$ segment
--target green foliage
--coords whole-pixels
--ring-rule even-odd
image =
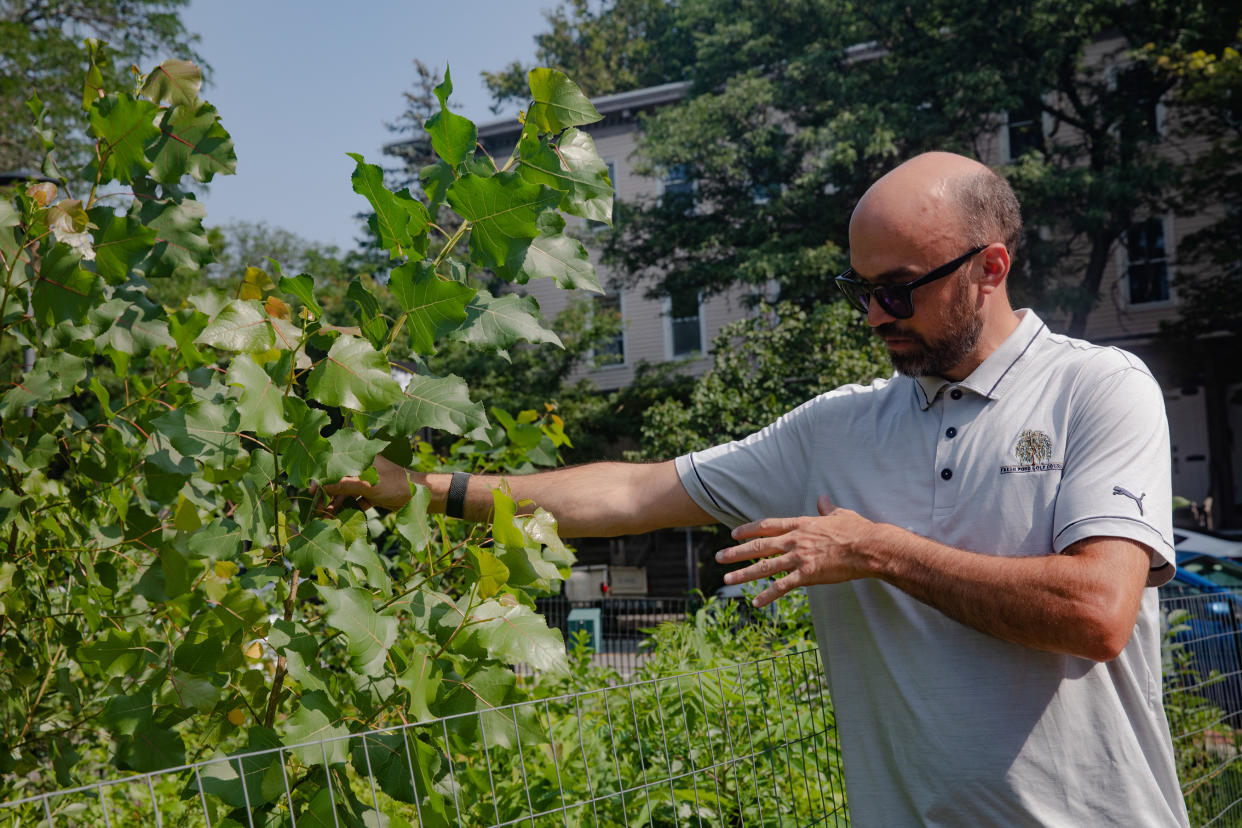
[[[202,181],[233,171],[233,149],[214,109],[199,98],[196,71],[173,60],[120,90],[95,66],[87,102],[95,148],[86,200],[64,197],[68,180],[33,185],[0,204],[0,341],[7,353],[31,352],[34,369],[6,360],[0,381],[0,537],[5,559],[0,578],[0,794],[97,778],[102,740],[112,740],[105,759],[122,769],[144,771],[227,752],[286,746],[422,718],[487,710],[523,697],[510,666],[521,662],[552,674],[567,669],[563,641],[534,611],[534,598],[555,591],[574,558],[557,537],[555,520],[540,509],[529,515],[500,492],[493,524],[468,525],[428,513],[429,492],[417,486],[399,513],[324,512],[307,487],[355,475],[373,479],[377,455],[427,471],[448,467],[514,473],[555,465],[566,440],[560,419],[493,410],[490,423],[460,377],[433,374],[424,362],[446,346],[495,355],[522,342],[555,343],[532,300],[479,290],[482,273],[455,255],[459,241],[504,276],[559,277],[525,259],[536,234],[556,241],[562,226],[542,214],[582,200],[569,183],[525,181],[520,148],[500,169],[455,139],[442,148],[451,177],[450,202],[469,206],[448,237],[431,246],[427,205],[384,187],[378,170],[356,156],[355,186],[376,213],[375,232],[397,263],[389,291],[361,275],[335,295],[317,291],[315,274],[284,275],[279,264],[234,260],[228,280],[200,280],[216,249],[182,177]],[[343,783],[360,761],[340,743],[290,750],[290,767],[257,758],[235,765],[250,786],[239,795],[222,766],[200,780],[216,825],[280,822],[290,806],[300,824],[375,825],[374,805],[347,796],[335,813],[326,786]],[[453,790],[447,767],[428,756],[418,786],[429,810],[444,810]],[[404,387],[393,377],[391,361],[407,340],[419,356]],[[381,772],[385,794],[410,800],[409,778]],[[565,136],[530,124],[528,132],[541,152]],[[570,81],[553,76],[554,100],[574,100]],[[427,439],[438,429],[448,433],[447,455],[436,455]],[[175,284],[166,307],[151,288],[162,281]],[[286,772],[295,796],[278,806]],[[464,730],[446,750],[471,745]],[[54,765],[55,781],[31,772]],[[473,199],[481,187],[493,202]]]
[[[818,305],[810,313],[788,302],[771,307],[760,306],[758,315],[724,327],[712,344],[714,367],[695,382],[687,401],[667,400],[648,408],[644,419],[640,457],[656,459],[671,457],[706,446],[741,438],[760,429],[813,396],[849,383],[864,383],[892,372],[882,345],[860,321],[856,312],[841,303]]]

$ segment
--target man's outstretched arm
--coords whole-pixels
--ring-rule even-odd
[[[555,515],[562,537],[605,537],[646,532],[664,528],[711,524],[717,521],[695,503],[683,487],[673,461],[645,464],[605,462],[516,476],[472,475],[466,492],[464,515],[467,520],[483,521],[493,509],[492,489],[505,485],[515,501],[529,501]],[[426,486],[430,490],[432,512],[444,512],[451,475],[446,473],[416,474],[377,456],[375,466],[380,478],[374,486],[352,477],[324,487],[338,509],[346,498],[359,498],[363,504],[398,510],[409,498],[409,482]]]

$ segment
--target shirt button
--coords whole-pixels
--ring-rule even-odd
[[[950,394],[950,395],[953,400],[959,400],[963,396],[961,389],[953,389]]]
[[[951,479],[953,474],[952,470],[948,468],[942,469],[940,474],[942,478],[947,481]]]
[[[950,427],[946,429],[945,436],[951,439],[955,437],[957,433],[956,427]]]

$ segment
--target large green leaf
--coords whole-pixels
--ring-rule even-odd
[[[156,68],[147,76],[142,89],[143,94],[157,104],[167,103],[174,106],[191,105],[196,102],[202,85],[202,74],[200,68],[190,61],[175,59],[167,59]]]
[[[333,588],[320,585],[318,590],[327,609],[325,618],[329,625],[344,632],[348,642],[346,649],[352,667],[360,673],[372,674],[379,668],[388,650],[396,640],[398,623],[392,614],[375,612],[373,599],[370,591],[354,588]]]
[[[77,656],[79,661],[96,663],[106,676],[119,676],[129,674],[144,662],[145,655],[149,652],[142,629],[129,630],[111,629],[100,638],[83,645],[78,649]]]
[[[541,133],[558,133],[567,127],[580,126],[598,121],[603,118],[576,84],[560,71],[544,67],[536,67],[527,74],[533,102],[527,114],[527,122],[533,122]]]
[[[283,411],[283,390],[249,354],[241,354],[234,358],[227,372],[226,384],[238,389],[239,430],[251,431],[261,436],[272,436],[283,432],[291,427],[291,423],[285,419]]]
[[[310,765],[323,765],[325,752],[329,766],[343,763],[348,760],[349,730],[343,723],[344,717],[324,692],[316,690],[303,694],[295,710],[285,722],[283,743],[287,745],[307,745],[303,747],[294,747],[291,751],[302,763]],[[320,741],[327,742],[321,747]]]
[[[470,344],[502,349],[506,349],[522,340],[534,343],[545,342],[561,346],[561,342],[557,334],[543,326],[537,301],[532,297],[507,294],[497,298],[484,290],[480,290],[467,307],[467,323],[450,337]]]
[[[171,730],[159,727],[152,727],[122,740],[117,753],[118,764],[123,768],[145,773],[157,771],[184,764],[186,755],[184,744],[180,736]]]
[[[427,247],[427,231],[430,218],[426,208],[406,190],[394,194],[383,184],[383,171],[376,165],[366,163],[362,155],[354,153],[347,154],[357,162],[352,178],[354,191],[366,197],[375,213],[367,220],[380,246],[389,251],[392,258],[413,253],[420,257],[425,255]]]
[[[166,112],[159,125],[160,137],[147,153],[152,160],[151,177],[163,183],[175,183],[188,174],[198,181],[209,182],[217,174],[234,174],[236,169],[237,158],[231,137],[221,124],[217,109],[204,101],[195,107],[191,105],[173,107]]]
[[[366,288],[359,279],[353,279],[347,288],[346,297],[354,303],[360,330],[369,342],[377,349],[382,348],[388,336],[389,328],[387,320],[383,317],[378,300]]]
[[[269,350],[274,347],[276,340],[269,318],[260,301],[236,299],[231,301],[212,318],[196,339],[196,343],[209,345],[222,350],[237,352],[260,352]]]
[[[372,466],[375,456],[387,446],[387,441],[369,439],[359,432],[348,429],[342,429],[332,434],[328,439],[330,449],[324,480],[328,482],[336,481],[347,476],[358,476]]]
[[[317,568],[334,571],[344,563],[345,543],[336,521],[329,519],[316,519],[290,540],[286,550],[286,556],[291,563],[309,576]]]
[[[153,424],[179,454],[219,468],[230,463],[237,457],[240,446],[238,433],[240,416],[231,400],[223,399],[216,403],[196,401],[167,413],[155,419]]]
[[[139,221],[156,233],[155,246],[141,267],[148,277],[161,278],[179,274],[194,274],[214,259],[202,222],[206,214],[205,206],[190,197],[179,201],[167,201],[148,198],[139,200],[141,206],[134,214]]]
[[[296,427],[295,433],[281,442],[282,463],[291,484],[303,488],[309,486],[312,481],[326,478],[326,464],[331,447],[327,439],[321,436],[322,429],[330,422],[326,412],[311,408],[299,398],[291,396],[285,399],[285,415]]]
[[[32,302],[35,317],[41,324],[49,327],[64,321],[81,322],[91,308],[103,299],[103,282],[98,275],[82,268],[80,255],[66,244],[55,244],[44,260],[40,272],[40,276],[34,287]]]
[[[334,342],[328,354],[312,371],[307,381],[307,392],[312,398],[325,405],[338,406],[360,411],[379,410],[401,400],[404,396],[398,383],[393,379],[387,360],[365,340],[350,336],[341,336]]]
[[[305,307],[309,308],[316,317],[323,315],[323,310],[314,297],[314,280],[311,275],[303,273],[295,277],[281,277],[278,284],[281,289],[297,297]]]
[[[119,216],[110,207],[97,207],[88,211],[91,223],[97,226],[92,232],[96,257],[96,271],[111,284],[119,284],[128,279],[130,273],[148,254],[155,243],[156,233],[130,216]]]
[[[564,642],[559,629],[548,627],[543,617],[524,605],[506,605],[497,600],[487,600],[470,611],[470,635],[491,657],[509,664],[525,663],[541,671],[563,673],[568,669]]]
[[[279,735],[267,728],[258,726],[249,728],[245,757],[210,760],[196,773],[196,780],[201,781],[202,791],[219,799],[234,808],[255,808],[267,802],[272,802],[284,795],[285,790],[280,759],[284,757],[273,749],[281,746]],[[197,783],[191,783],[190,790],[197,789]]]
[[[564,194],[560,207],[567,212],[590,220],[612,224],[613,186],[608,177],[607,167],[596,151],[593,139],[586,133],[576,129],[568,129],[555,144],[528,134],[521,142],[519,171],[524,180],[556,189]]]
[[[319,639],[301,622],[279,619],[273,622],[267,641],[276,651],[285,657],[289,675],[302,686],[303,690],[325,690],[326,686],[321,674],[321,669],[318,657]]]
[[[453,209],[472,223],[469,245],[472,259],[479,264],[494,269],[500,275],[509,279],[515,278],[525,259],[527,248],[539,232],[536,220],[542,211],[553,208],[560,202],[561,193],[545,186],[527,183],[515,172],[504,172],[488,178],[465,174],[448,189],[448,200]]]
[[[103,353],[109,348],[126,355],[141,356],[158,347],[175,348],[176,344],[169,332],[167,320],[161,310],[152,304],[144,296],[139,296],[135,302],[125,298],[115,298],[104,303],[90,312],[89,319],[100,333],[95,339],[95,345]]]
[[[554,279],[557,286],[566,289],[586,290],[603,293],[595,269],[583,244],[576,239],[565,235],[563,231],[565,224],[564,218],[554,211],[548,211],[541,214],[538,221],[540,234],[530,245],[517,280],[523,283],[532,278],[548,277]]]
[[[414,434],[423,427],[430,427],[456,434],[464,434],[487,423],[482,405],[470,399],[467,385],[461,378],[455,375],[436,377],[413,375],[406,386],[404,393],[405,398],[383,422],[392,433],[410,435]]]
[[[397,533],[408,542],[412,551],[417,553],[427,548],[434,540],[434,534],[427,513],[430,500],[430,491],[424,486],[416,486],[409,501],[395,515],[394,525]]]
[[[461,325],[466,318],[466,304],[477,292],[472,288],[454,280],[439,278],[430,262],[408,262],[392,270],[388,287],[406,313],[406,326],[409,331],[412,346],[417,353],[430,354],[435,353],[435,342]]]
[[[428,199],[428,208],[430,215],[435,216],[447,197],[448,189],[456,179],[454,168],[443,161],[438,161],[434,164],[425,166],[421,169],[419,178],[422,188]]]
[[[121,93],[109,95],[94,102],[90,109],[91,130],[98,140],[98,161],[101,182],[114,181],[129,183],[142,176],[151,166],[145,155],[145,146],[160,133],[155,122],[160,115],[156,104]]]
[[[424,127],[431,137],[432,147],[436,154],[448,164],[454,167],[462,163],[475,147],[477,132],[474,123],[464,117],[450,111],[447,100],[452,91],[451,75],[447,66],[444,79],[435,89],[435,93],[440,103],[440,110],[426,119]]]
[[[74,393],[76,386],[84,381],[87,375],[87,365],[84,359],[67,353],[58,353],[43,357],[36,362],[34,370],[22,376],[21,382],[0,396],[0,417],[9,418],[18,415],[23,407],[56,402]]]

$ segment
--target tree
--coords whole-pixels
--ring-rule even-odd
[[[121,84],[130,76],[130,64],[146,64],[155,56],[175,54],[202,63],[192,48],[199,38],[186,31],[178,14],[191,0],[70,0],[61,3],[48,0],[3,0],[0,4],[0,122],[6,125],[0,136],[0,172],[37,168],[44,156],[43,145],[33,126],[24,102],[36,91],[47,100],[47,112],[44,127],[58,134],[57,146],[66,168],[85,163],[84,152],[90,143],[84,138],[83,79],[94,47],[83,42],[86,37],[109,42],[114,58],[110,62],[96,55],[93,64],[101,74],[88,82],[95,87]]]
[[[544,12],[550,30],[535,36],[537,64],[562,70],[572,67],[581,86],[589,95],[596,96],[683,80],[694,54],[690,31],[681,26],[677,3],[666,0],[563,0],[554,10]],[[483,74],[494,99],[493,113],[508,103],[526,104],[526,67],[517,61],[502,70]]]
[[[693,198],[676,194],[622,211],[607,254],[634,282],[655,275],[657,292],[718,292],[735,283],[779,285],[783,298],[817,302],[834,297],[828,275],[845,264],[842,252],[850,210],[866,187],[893,164],[922,150],[945,149],[978,155],[999,127],[998,113],[1026,111],[1051,124],[1045,141],[1035,142],[1016,164],[1001,170],[1012,180],[1027,210],[1031,244],[1015,275],[1015,290],[1048,311],[1068,314],[1070,333],[1080,334],[1099,299],[1101,281],[1111,252],[1133,222],[1169,208],[1175,194],[1180,162],[1163,150],[1151,113],[1177,81],[1167,68],[1133,59],[1145,45],[1208,48],[1236,29],[1237,13],[1230,3],[1181,0],[1137,4],[1106,0],[1067,4],[1045,0],[968,5],[948,0],[919,4],[809,0],[777,6],[745,0],[700,0],[673,4],[678,29],[693,33],[692,91],[684,101],[648,117],[640,149],[653,175],[675,174],[693,186]],[[1118,45],[1103,51],[1114,34]]]
[[[843,303],[824,303],[807,310],[788,302],[771,307],[761,306],[756,316],[727,325],[712,343],[713,367],[695,382],[686,401],[666,399],[647,410],[642,427],[642,447],[637,458],[661,459],[750,435],[817,394],[851,383],[862,383],[891,374],[892,370],[881,342],[861,323],[857,313]]]

